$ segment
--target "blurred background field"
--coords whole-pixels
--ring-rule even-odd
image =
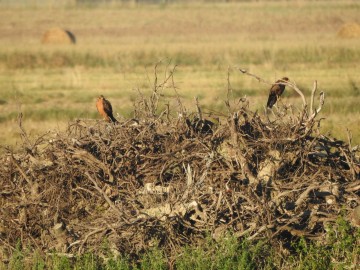
[[[251,107],[263,115],[269,87],[239,73],[238,66],[271,82],[286,75],[299,86],[309,98],[314,80],[318,81],[319,90],[326,92],[326,98],[321,117],[327,118],[322,123],[323,131],[347,141],[347,128],[353,133],[353,143],[360,144],[360,38],[356,34],[348,38],[339,32],[346,23],[360,24],[360,1],[190,1],[23,1],[10,1],[2,0],[0,5],[0,138],[2,144],[15,146],[20,140],[17,116],[21,110],[24,114],[23,125],[33,136],[51,130],[63,129],[69,121],[80,118],[99,119],[95,106],[96,97],[102,94],[112,102],[115,113],[130,118],[133,105],[139,90],[145,93],[151,90],[155,64],[161,61],[159,68],[159,80],[163,78],[167,65],[170,70],[176,64],[175,85],[186,106],[192,111],[195,96],[199,96],[199,102],[209,111],[226,112],[224,104],[227,92],[227,74],[229,69],[233,97],[238,98],[247,95]],[[71,31],[76,37],[76,44],[52,45],[40,43],[47,29],[58,27]],[[293,90],[287,89],[281,102],[301,108],[301,100]],[[170,86],[164,97],[175,109],[177,105],[173,90]]]

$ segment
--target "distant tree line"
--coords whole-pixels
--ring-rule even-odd
[[[182,3],[201,2],[210,2],[208,3],[215,2],[256,2],[260,0],[74,0],[77,2],[75,3],[84,4],[96,4],[117,3],[145,3],[143,4],[149,3],[154,4],[159,3],[157,4],[170,3]]]
[[[12,6],[35,7],[46,7],[75,6],[94,6],[124,4],[160,4],[185,3],[218,3],[251,2],[265,2],[268,0],[60,0],[62,1],[56,0],[0,0],[0,6]],[[302,0],[305,1],[318,1],[316,0]],[[282,0],[272,0],[275,1],[284,1]]]

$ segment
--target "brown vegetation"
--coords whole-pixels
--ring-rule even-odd
[[[70,256],[90,250],[101,253],[100,246],[106,239],[113,254],[123,253],[136,255],[154,245],[164,246],[170,256],[176,256],[179,247],[191,243],[195,243],[209,234],[216,240],[224,236],[227,231],[234,231],[236,236],[251,239],[266,239],[279,248],[288,247],[289,241],[302,237],[324,241],[328,225],[334,223],[343,210],[350,216],[353,210],[360,202],[360,170],[359,151],[348,143],[327,137],[319,133],[317,116],[323,103],[323,93],[319,109],[313,109],[313,104],[296,113],[289,108],[280,107],[271,115],[262,116],[248,109],[249,100],[244,98],[236,102],[227,101],[228,116],[217,115],[218,123],[204,114],[197,103],[197,113],[188,113],[182,108],[174,115],[168,106],[160,106],[160,91],[171,79],[170,75],[163,84],[155,81],[152,97],[142,97],[135,109],[133,119],[119,121],[117,125],[101,121],[79,120],[70,124],[66,133],[42,136],[32,143],[23,130],[24,145],[23,151],[15,153],[9,149],[1,158],[0,178],[1,222],[0,240],[3,256],[12,252],[18,240],[24,245],[46,252],[53,250]]]
[[[41,41],[43,44],[74,44],[76,43],[76,39],[75,35],[71,32],[70,31],[59,28],[52,28],[48,30],[44,33],[44,34]]]
[[[360,25],[356,23],[347,23],[343,25],[338,32],[337,35],[342,38],[359,38],[360,36]]]

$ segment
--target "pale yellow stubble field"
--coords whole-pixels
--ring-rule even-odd
[[[171,61],[169,68],[178,65],[174,76],[177,89],[189,111],[194,110],[194,97],[198,95],[200,103],[208,110],[225,112],[224,103],[226,96],[228,69],[235,99],[245,95],[249,98],[251,108],[262,113],[267,100],[268,86],[238,72],[237,67],[245,68],[269,81],[274,81],[280,77],[288,76],[309,96],[314,79],[318,81],[319,90],[326,92],[326,103],[321,116],[327,118],[322,123],[324,132],[330,131],[336,137],[346,139],[346,127],[352,131],[355,143],[360,143],[360,39],[341,39],[335,34],[345,22],[360,22],[360,4],[356,1],[286,1],[274,2],[264,1],[260,2],[217,4],[182,4],[163,6],[156,5],[83,7],[42,7],[0,8],[0,131],[1,144],[15,145],[18,140],[17,114],[21,110],[24,114],[23,126],[34,136],[49,130],[63,129],[69,121],[79,118],[99,119],[95,106],[96,95],[103,94],[112,102],[115,112],[127,117],[131,115],[132,107],[138,91],[148,92],[152,86],[154,65],[160,60],[159,79],[163,78],[166,65]],[[44,31],[56,25],[70,30],[77,36],[77,44],[72,46],[47,46],[40,43]],[[300,107],[302,102],[295,92],[287,89],[282,102]],[[169,88],[163,95],[176,108],[173,89]]]

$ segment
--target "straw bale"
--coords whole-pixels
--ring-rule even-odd
[[[360,38],[360,25],[357,23],[347,23],[343,25],[342,25],[340,29],[337,34],[339,38]]]
[[[43,36],[41,42],[44,44],[75,44],[76,42],[76,38],[74,34],[72,32],[56,27],[57,28],[52,28],[46,31]]]

